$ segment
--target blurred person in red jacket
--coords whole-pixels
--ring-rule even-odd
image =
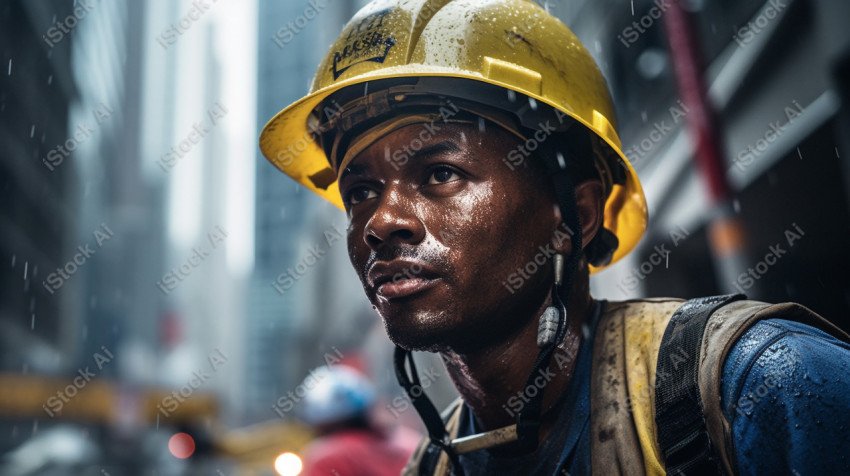
[[[376,399],[376,392],[373,386],[364,376],[354,369],[343,365],[321,367],[311,372],[301,385],[307,390],[299,417],[313,428],[319,436],[305,449],[303,476],[398,475],[404,467],[414,448],[409,442],[395,437],[389,432],[373,423],[370,413]]]

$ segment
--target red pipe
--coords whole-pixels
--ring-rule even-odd
[[[697,165],[705,181],[714,205],[728,201],[731,196],[731,190],[726,175],[726,162],[722,148],[721,135],[717,128],[716,115],[709,100],[707,86],[703,74],[703,58],[695,35],[686,12],[682,8],[678,0],[667,0],[671,3],[664,16],[672,62],[682,100],[689,111],[686,120],[695,145]]]

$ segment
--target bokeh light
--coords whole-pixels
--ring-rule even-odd
[[[298,455],[290,452],[286,452],[279,455],[276,459],[274,465],[275,469],[280,476],[296,476],[301,473],[303,466],[301,459]]]
[[[184,459],[188,458],[195,452],[195,442],[191,435],[181,432],[173,435],[169,440],[168,447],[171,454],[177,458]]]

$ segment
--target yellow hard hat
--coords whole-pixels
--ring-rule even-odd
[[[338,125],[339,104],[328,105],[334,94],[354,90],[364,97],[371,91],[392,86],[392,80],[419,78],[442,90],[433,92],[454,97],[465,90],[469,100],[490,102],[469,91],[496,89],[525,97],[534,106],[541,102],[568,116],[592,133],[597,168],[608,180],[603,224],[620,242],[609,262],[616,262],[634,248],[645,231],[647,220],[646,202],[638,177],[622,151],[615,124],[613,105],[605,80],[592,58],[577,38],[562,22],[529,0],[375,0],[359,11],[345,27],[318,68],[308,95],[282,110],[266,124],[260,137],[260,148],[266,158],[293,179],[340,208],[344,208],[338,189],[336,168],[317,139],[326,127]],[[590,266],[592,273],[602,268]]]

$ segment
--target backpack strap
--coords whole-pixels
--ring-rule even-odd
[[[718,460],[711,443],[703,414],[703,404],[698,386],[699,356],[705,329],[712,314],[722,306],[745,297],[739,294],[698,298],[687,301],[674,314],[665,330],[659,351],[656,370],[655,395],[656,423],[659,446],[664,459],[667,472],[675,474],[716,474],[720,468]]]

